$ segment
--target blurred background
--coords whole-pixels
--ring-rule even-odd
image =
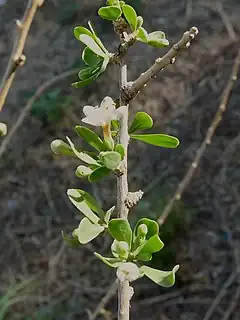
[[[106,210],[115,203],[115,178],[109,178],[99,184],[91,185],[73,175],[79,161],[53,156],[49,146],[52,140],[68,136],[81,145],[73,130],[74,126],[81,123],[82,107],[87,104],[96,105],[107,95],[114,97],[118,95],[117,70],[111,65],[100,78],[86,88],[74,89],[70,84],[77,79],[77,70],[82,67],[81,54],[83,47],[73,36],[73,28],[78,25],[86,26],[90,19],[110,52],[116,51],[119,42],[110,24],[97,16],[97,10],[106,1],[94,0],[46,0],[44,5],[37,11],[25,47],[27,62],[18,72],[1,115],[1,120],[7,123],[9,131],[23,113],[30,98],[39,90],[39,94],[24,117],[24,121],[13,136],[0,160],[0,320],[63,320],[91,319],[90,312],[94,311],[102,298],[108,293],[110,297],[97,319],[116,319],[117,302],[116,295],[108,292],[116,274],[93,256],[94,251],[107,255],[111,239],[102,237],[88,245],[73,250],[63,243],[60,231],[70,232],[78,225],[79,219],[78,213],[67,198],[66,193],[67,188],[81,188],[93,194]],[[182,34],[192,26],[198,26],[200,33],[189,49],[182,52],[174,65],[168,67],[138,95],[131,105],[131,118],[137,111],[145,110],[154,118],[156,131],[171,134],[180,138],[181,144],[176,150],[155,148],[135,141],[131,143],[129,157],[129,183],[131,192],[141,188],[146,195],[130,214],[131,224],[144,215],[154,218],[159,217],[189,168],[218,108],[221,96],[230,75],[233,63],[239,47],[240,21],[240,0],[213,1],[209,0],[128,0],[144,18],[146,30],[163,30],[171,44],[179,40]],[[135,293],[131,306],[132,319],[189,320],[229,319],[240,320],[240,210],[239,129],[240,81],[238,80],[222,121],[204,155],[190,184],[161,228],[161,235],[166,247],[151,262],[152,266],[167,270],[177,263],[181,265],[175,286],[170,289],[160,288],[144,278],[134,284]],[[15,19],[21,19],[28,1],[20,0],[7,0],[0,8],[0,79],[3,75],[13,46],[15,31]],[[129,51],[129,80],[133,80],[167,50],[135,44]],[[52,85],[47,84],[53,79]]]

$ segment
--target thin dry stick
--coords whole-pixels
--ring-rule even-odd
[[[127,104],[130,100],[134,98],[144,86],[162,70],[168,65],[174,63],[176,57],[182,49],[189,47],[191,42],[195,37],[198,33],[198,29],[196,27],[192,27],[190,30],[185,32],[182,37],[177,43],[173,45],[171,49],[161,58],[156,59],[155,63],[146,71],[139,76],[135,81],[128,83],[126,88],[121,91],[121,98],[123,102]]]
[[[116,281],[116,279],[110,286],[107,292],[103,298],[102,298],[100,302],[97,306],[94,312],[89,316],[89,320],[95,320],[99,313],[104,309],[106,305],[110,300],[116,293],[116,292],[118,285]]]
[[[213,313],[219,304],[222,299],[226,294],[227,293],[227,289],[231,286],[237,277],[239,272],[240,272],[240,268],[238,268],[238,270],[230,275],[229,277],[223,285],[221,289],[216,297],[213,301],[210,307],[204,317],[203,320],[207,320],[211,319],[211,317]]]
[[[26,10],[22,19],[22,21],[18,20],[16,21],[17,29],[17,36],[13,48],[9,62],[0,87],[0,112],[2,109],[9,91],[11,87],[16,74],[17,68],[24,65],[26,58],[23,52],[25,44],[29,31],[31,25],[34,17],[37,10],[44,2],[44,0],[29,0]]]
[[[211,142],[213,136],[222,118],[223,113],[226,111],[227,105],[232,91],[237,80],[238,73],[240,65],[240,50],[239,50],[233,66],[232,72],[226,87],[223,93],[221,101],[218,109],[208,130],[206,136],[196,154],[195,158],[190,167],[187,173],[181,182],[180,182],[174,195],[167,205],[163,211],[162,215],[159,217],[158,222],[161,226],[163,224],[172,210],[176,200],[180,200],[183,193],[187,187],[192,178],[207,147]]]
[[[68,71],[64,72],[59,75],[55,76],[51,79],[45,82],[37,89],[35,93],[28,101],[25,107],[22,109],[18,118],[14,125],[12,127],[8,134],[5,138],[1,143],[0,148],[0,161],[11,140],[14,135],[19,128],[21,126],[32,107],[36,100],[48,89],[57,82],[62,80],[66,78],[67,77],[74,75],[80,70],[78,69],[73,69]]]

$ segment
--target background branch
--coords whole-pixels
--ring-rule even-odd
[[[26,58],[24,54],[23,56],[23,51],[30,27],[38,7],[40,7],[44,2],[44,0],[29,0],[26,10],[23,17],[21,21],[19,20],[16,21],[17,30],[17,34],[16,38],[8,65],[2,80],[0,88],[0,112],[2,109],[9,91],[11,87],[16,74],[17,69],[25,64]]]
[[[213,136],[222,118],[223,113],[226,111],[227,105],[232,91],[236,82],[240,66],[240,50],[239,50],[233,66],[232,72],[226,87],[223,93],[220,104],[211,124],[207,132],[206,136],[196,154],[195,158],[185,176],[181,182],[180,182],[174,195],[167,205],[163,211],[162,215],[159,217],[158,222],[161,226],[163,224],[172,210],[176,200],[180,200],[183,193],[187,187],[192,178],[207,147],[211,142]]]
[[[48,89],[53,85],[62,80],[70,76],[72,76],[79,72],[79,68],[75,68],[64,72],[43,83],[43,84],[39,86],[34,95],[30,98],[25,106],[21,111],[19,116],[17,120],[12,127],[8,134],[5,138],[1,143],[0,148],[0,161],[9,144],[12,138],[24,121],[29,113],[33,105],[38,98]]]

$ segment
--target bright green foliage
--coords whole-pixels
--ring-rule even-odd
[[[84,140],[90,145],[99,151],[105,151],[104,143],[103,142],[99,136],[93,131],[88,128],[81,126],[76,126],[75,129],[76,133]]]
[[[133,121],[129,129],[129,133],[132,133],[136,131],[149,129],[152,128],[153,124],[153,120],[152,119],[147,113],[143,112],[138,112],[135,116]]]
[[[5,123],[0,123],[0,137],[6,135],[7,133],[7,127]]]
[[[179,144],[179,140],[175,137],[164,134],[130,134],[131,138],[142,141],[143,142],[160,147],[169,148],[176,148]]]
[[[117,6],[109,6],[107,7],[103,7],[99,9],[98,13],[101,18],[112,21],[115,21],[119,19],[122,13],[121,9]]]
[[[127,242],[129,246],[131,246],[132,238],[132,231],[129,222],[123,219],[117,218],[118,219],[113,219],[109,222],[108,226],[108,230],[112,237],[118,241],[123,241]]]
[[[129,5],[123,5],[122,8],[124,15],[127,21],[131,27],[134,32],[137,28],[138,23],[137,14],[133,7],[132,7]]]
[[[93,183],[96,182],[97,182],[109,175],[111,172],[111,170],[103,166],[101,167],[100,167],[94,170],[88,177],[89,182]]]
[[[86,46],[83,52],[82,57],[87,67],[79,72],[79,77],[80,81],[73,83],[72,85],[77,88],[90,84],[91,82],[99,77],[101,73],[105,71],[110,59],[110,54],[104,46],[100,39],[97,36],[90,22],[89,23],[90,30],[81,26],[75,27],[74,32],[75,37],[79,40]]]

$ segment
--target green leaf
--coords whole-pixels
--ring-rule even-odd
[[[111,170],[107,169],[109,168],[103,167],[99,167],[101,168],[98,168],[91,173],[88,177],[89,182],[94,183],[92,182],[97,182],[103,178],[110,174]]]
[[[106,55],[106,53],[102,51],[102,50],[92,37],[88,36],[90,35],[83,34],[79,36],[79,40],[82,42],[88,47],[96,54],[104,58]]]
[[[87,164],[91,164],[98,165],[97,161],[87,154],[82,152],[79,152],[75,147],[71,140],[67,137],[66,138],[68,141],[73,151],[78,158],[84,162],[89,163]]]
[[[100,219],[99,218],[91,209],[86,202],[81,194],[78,189],[68,189],[67,192],[67,194],[71,202],[76,206],[78,210],[82,212],[89,220],[95,224],[98,224]]]
[[[65,231],[62,231],[61,234],[63,239],[66,243],[72,247],[77,247],[79,246],[79,242],[77,238],[75,237],[70,237],[63,232]]]
[[[92,33],[93,38],[95,41],[103,51],[104,52],[107,54],[108,54],[108,50],[105,47],[101,41],[97,36],[95,31],[90,21],[88,21],[88,24],[90,29]]]
[[[5,123],[0,122],[0,137],[6,135],[7,133],[7,127]]]
[[[135,117],[129,129],[129,133],[136,132],[134,131],[140,130],[144,130],[152,128],[153,124],[153,120],[152,119],[147,113],[143,112],[138,112],[135,116]]]
[[[144,266],[140,267],[140,272],[145,275],[154,282],[159,285],[165,287],[170,287],[174,285],[175,281],[175,274],[179,269],[179,265],[176,265],[173,269],[172,271],[163,271],[154,269],[147,266]]]
[[[107,0],[106,4],[109,6],[116,6],[120,7],[120,5],[119,0]]]
[[[142,16],[138,16],[137,19],[137,25],[136,29],[138,29],[142,27],[144,21]]]
[[[147,240],[154,236],[159,234],[159,226],[157,222],[153,220],[146,218],[141,218],[137,223],[134,229],[134,235],[137,236],[137,231],[138,227],[142,224],[145,224],[147,227],[148,233],[147,231],[146,238]]]
[[[116,144],[115,149],[115,151],[119,153],[121,156],[122,161],[125,155],[125,150],[123,145],[121,144]]]
[[[93,81],[96,80],[99,75],[99,73],[95,74],[89,78],[85,80],[78,81],[71,84],[73,87],[77,88],[81,88],[88,85]]]
[[[104,257],[98,253],[96,252],[94,252],[94,255],[103,262],[107,265],[113,268],[118,268],[124,261],[122,259],[116,258],[110,258]]]
[[[76,176],[80,178],[86,177],[87,176],[92,173],[93,170],[92,170],[88,167],[81,165],[79,166],[78,166],[75,172]]]
[[[112,207],[107,211],[105,215],[104,220],[106,223],[107,224],[108,224],[112,214],[114,212],[115,208],[115,206]]]
[[[88,35],[88,36],[93,38],[94,40],[93,34],[86,28],[79,26],[78,26],[74,28],[74,35],[77,40],[80,40],[80,36],[84,34],[84,35]]]
[[[88,47],[86,47],[83,51],[82,55],[82,59],[83,59],[86,65],[93,67],[97,66],[101,58],[97,55]]]
[[[53,153],[57,155],[63,155],[76,156],[71,147],[66,143],[60,139],[55,139],[57,140],[52,141],[50,146]]]
[[[118,241],[124,241],[128,243],[129,247],[131,247],[132,237],[132,232],[131,227],[128,221],[120,218],[116,218],[111,220],[108,225],[108,230],[112,237]]]
[[[115,170],[119,165],[121,161],[121,156],[118,152],[112,151],[105,151],[107,152],[102,152],[99,154],[99,158],[103,165],[107,168],[111,170]]]
[[[88,128],[81,126],[76,126],[75,129],[76,133],[84,140],[90,145],[99,151],[105,151],[104,143],[98,135],[93,131]]]
[[[137,40],[145,43],[148,43],[148,34],[146,30],[142,27],[140,27],[137,34]]]
[[[129,24],[133,29],[134,30],[136,30],[138,21],[137,19],[137,15],[136,12],[132,6],[128,5],[123,5],[122,8],[124,15],[126,19]]]
[[[113,6],[101,7],[98,11],[98,15],[102,18],[106,20],[115,21],[119,19],[122,13],[122,12],[119,6],[111,5]]]
[[[104,227],[94,224],[87,218],[83,218],[80,223],[78,228],[74,230],[73,235],[74,233],[74,236],[78,238],[78,239],[81,244],[85,244],[91,241],[97,237],[98,235],[104,231]]]
[[[149,144],[161,147],[168,148],[176,148],[179,144],[179,140],[175,137],[169,135],[163,134],[130,134],[131,138],[136,139]]]
[[[89,208],[99,215],[99,217],[103,218],[105,215],[105,214],[100,205],[95,198],[85,191],[80,189],[70,189],[73,195],[78,198],[81,197],[82,197],[84,201],[88,206]],[[73,191],[74,190],[76,191]]]
[[[169,41],[165,38],[165,36],[164,32],[160,31],[156,31],[149,34],[148,35],[148,44],[152,46],[158,47],[160,48],[165,47],[169,45]]]
[[[137,260],[144,261],[148,261],[152,259],[152,254],[159,251],[164,247],[164,243],[161,240],[158,235],[154,235],[148,240],[146,242],[139,251],[139,252],[137,255]]]

